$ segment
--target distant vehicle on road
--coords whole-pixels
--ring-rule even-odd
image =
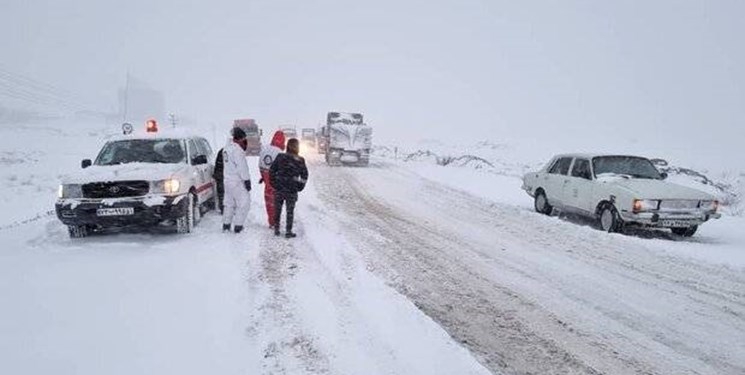
[[[327,152],[328,142],[327,127],[324,126],[318,129],[316,133],[316,149],[319,154],[324,154]]]
[[[261,150],[261,138],[262,132],[258,125],[254,119],[235,119],[233,126],[241,128],[246,134],[247,140],[248,141],[246,151],[246,155],[256,156],[260,154]]]
[[[555,156],[542,170],[526,174],[523,178],[523,189],[533,198],[536,212],[550,215],[556,209],[570,213],[575,213],[596,219],[600,228],[608,232],[622,232],[625,227],[633,226],[653,228],[669,228],[674,234],[689,237],[696,233],[698,226],[711,219],[719,218],[717,199],[712,195],[665,181],[667,175],[658,171],[649,159],[637,156],[615,155],[568,154]]]
[[[316,132],[314,128],[303,128],[301,132],[301,137],[300,141],[304,146],[309,147],[315,148],[316,146]]]
[[[298,138],[298,134],[296,129],[295,127],[290,125],[287,125],[280,128],[281,130],[284,134],[286,139],[288,140],[291,138]]]
[[[328,112],[327,117],[327,122],[322,135],[325,139],[325,151],[327,163],[332,165],[341,164],[348,164],[364,166],[369,164],[370,153],[372,146],[372,128],[367,125],[363,120],[363,115],[359,113]]]
[[[162,133],[157,132],[157,127],[148,125],[148,132],[114,137],[105,143],[94,162],[88,159],[81,161],[82,170],[62,179],[55,208],[57,216],[68,228],[69,236],[75,238],[84,237],[93,232],[114,228],[136,227],[141,228],[170,228],[177,233],[189,233],[199,221],[202,213],[210,208],[214,208],[215,199],[215,187],[212,177],[213,167],[213,152],[207,140],[199,136],[189,135],[176,130],[167,130]]]

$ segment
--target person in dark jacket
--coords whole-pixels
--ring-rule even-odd
[[[219,209],[221,216],[224,211],[224,195],[225,191],[224,186],[224,173],[223,150],[225,149],[220,149],[217,154],[212,175],[214,179],[216,184],[217,196],[217,206]]]
[[[308,171],[304,159],[299,155],[299,141],[295,138],[291,138],[287,143],[287,152],[278,154],[270,168],[270,175],[271,183],[275,190],[274,204],[275,210],[275,216],[274,231],[276,236],[280,235],[280,228],[282,205],[286,204],[287,211],[286,218],[286,238],[292,238],[297,236],[293,231],[294,212],[295,204],[298,198],[298,192],[303,190],[306,184],[308,177]]]

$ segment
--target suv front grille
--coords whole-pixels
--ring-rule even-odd
[[[133,197],[146,195],[149,191],[149,181],[116,181],[114,182],[100,182],[84,184],[82,188],[84,198],[110,198]]]

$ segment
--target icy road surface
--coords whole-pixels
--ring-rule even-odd
[[[462,170],[376,160],[370,168],[331,168],[310,157],[311,183],[301,196],[297,210],[298,239],[275,238],[265,224],[262,195],[255,189],[247,230],[239,235],[219,233],[219,216],[209,212],[191,235],[118,234],[70,241],[64,228],[51,214],[58,174],[76,169],[81,158],[93,156],[100,145],[100,131],[71,132],[64,125],[1,130],[0,214],[0,374],[8,374],[438,374],[593,374],[745,374],[745,243],[742,219],[729,217],[706,225],[694,239],[608,235],[583,225],[535,214],[516,181]],[[253,176],[257,175],[256,160],[249,158]]]

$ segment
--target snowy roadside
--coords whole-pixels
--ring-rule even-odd
[[[359,254],[318,199],[313,184],[302,194],[297,211],[299,237],[296,242],[274,237],[266,227],[261,185],[256,185],[247,230],[239,236],[219,232],[219,216],[208,212],[191,235],[117,234],[70,240],[63,226],[49,210],[53,208],[59,175],[79,168],[80,159],[94,157],[104,132],[95,124],[71,131],[63,122],[13,131],[5,128],[1,148],[8,155],[0,180],[24,182],[1,186],[3,215],[0,219],[0,294],[6,298],[0,313],[0,373],[113,374],[149,373],[220,374],[258,373],[267,374],[489,374],[462,346],[454,342],[439,325],[369,270]],[[256,174],[256,159],[250,158],[251,171]]]
[[[628,236],[630,240],[636,241],[658,251],[672,255],[745,270],[745,232],[741,229],[745,227],[745,217],[729,215],[726,211],[721,219],[708,222],[701,226],[697,235],[690,239],[682,240],[666,233],[657,235]],[[529,211],[533,211],[533,200],[521,189],[522,181],[515,176],[501,175],[478,169],[439,166],[424,162],[406,162],[385,160],[430,181],[436,182],[457,190],[492,201],[513,206]],[[575,222],[554,218],[563,225],[574,226],[592,224],[587,222]]]

